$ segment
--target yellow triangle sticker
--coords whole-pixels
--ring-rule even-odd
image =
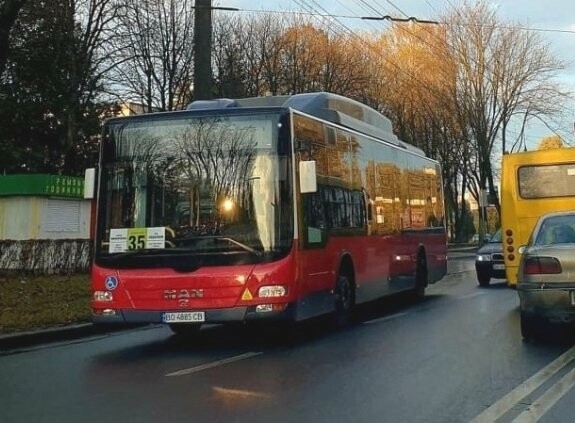
[[[241,299],[245,301],[252,300],[253,298],[252,294],[250,293],[249,289],[245,289],[245,290],[242,295]]]

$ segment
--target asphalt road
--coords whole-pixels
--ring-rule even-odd
[[[343,330],[336,330],[325,320],[309,322],[286,336],[281,328],[270,329],[214,326],[204,328],[194,342],[182,342],[165,327],[149,327],[11,351],[0,356],[0,422],[11,422],[244,422],[249,423],[302,422],[572,422],[575,378],[575,343],[561,330],[539,343],[524,343],[520,337],[517,293],[498,280],[488,288],[479,288],[474,277],[472,253],[450,253],[449,275],[428,290],[425,300],[415,301],[405,296],[390,298],[360,309],[357,324]]]

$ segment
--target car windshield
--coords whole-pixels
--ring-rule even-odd
[[[488,242],[491,243],[500,243],[502,242],[501,229],[498,229],[490,238]]]
[[[114,265],[121,265],[122,260],[139,256],[142,266],[142,256],[208,255],[238,253],[256,258],[286,250],[291,245],[293,224],[291,179],[289,175],[289,155],[278,154],[279,114],[230,116],[198,116],[185,113],[151,120],[117,120],[106,129],[101,179],[99,212],[101,216],[97,245],[97,258],[110,260],[114,257]]]

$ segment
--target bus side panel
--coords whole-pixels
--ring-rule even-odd
[[[298,319],[304,319],[332,312],[335,304],[333,292],[343,255],[349,255],[353,264],[353,273],[352,277],[356,287],[356,304],[381,297],[389,292],[388,278],[389,274],[390,250],[391,242],[375,236],[353,236],[331,235],[324,246],[320,248],[303,248],[298,251],[298,282],[300,297],[298,302],[297,313]]]
[[[297,308],[297,320],[305,319],[334,311],[333,291],[343,255],[349,255],[353,263],[354,271],[353,277],[356,289],[356,305],[396,293],[415,288],[416,257],[421,245],[425,249],[430,283],[436,282],[446,274],[447,265],[446,256],[446,233],[431,234],[423,231],[415,231],[409,234],[383,236],[379,235],[353,236],[343,236],[331,235],[323,248],[300,249],[297,254],[299,300]]]

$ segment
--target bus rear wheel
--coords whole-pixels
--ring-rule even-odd
[[[194,335],[198,333],[201,327],[201,324],[176,323],[172,324],[168,324],[170,328],[175,335],[183,337],[189,337]]]
[[[354,304],[354,296],[352,283],[349,277],[344,274],[340,274],[337,279],[334,295],[335,299],[335,309],[334,318],[335,322],[338,327],[343,327],[347,325],[351,322],[351,316]]]
[[[420,251],[417,258],[416,269],[415,283],[414,294],[416,298],[423,298],[425,294],[425,291],[428,285],[428,272],[427,261],[425,253],[426,252]]]

